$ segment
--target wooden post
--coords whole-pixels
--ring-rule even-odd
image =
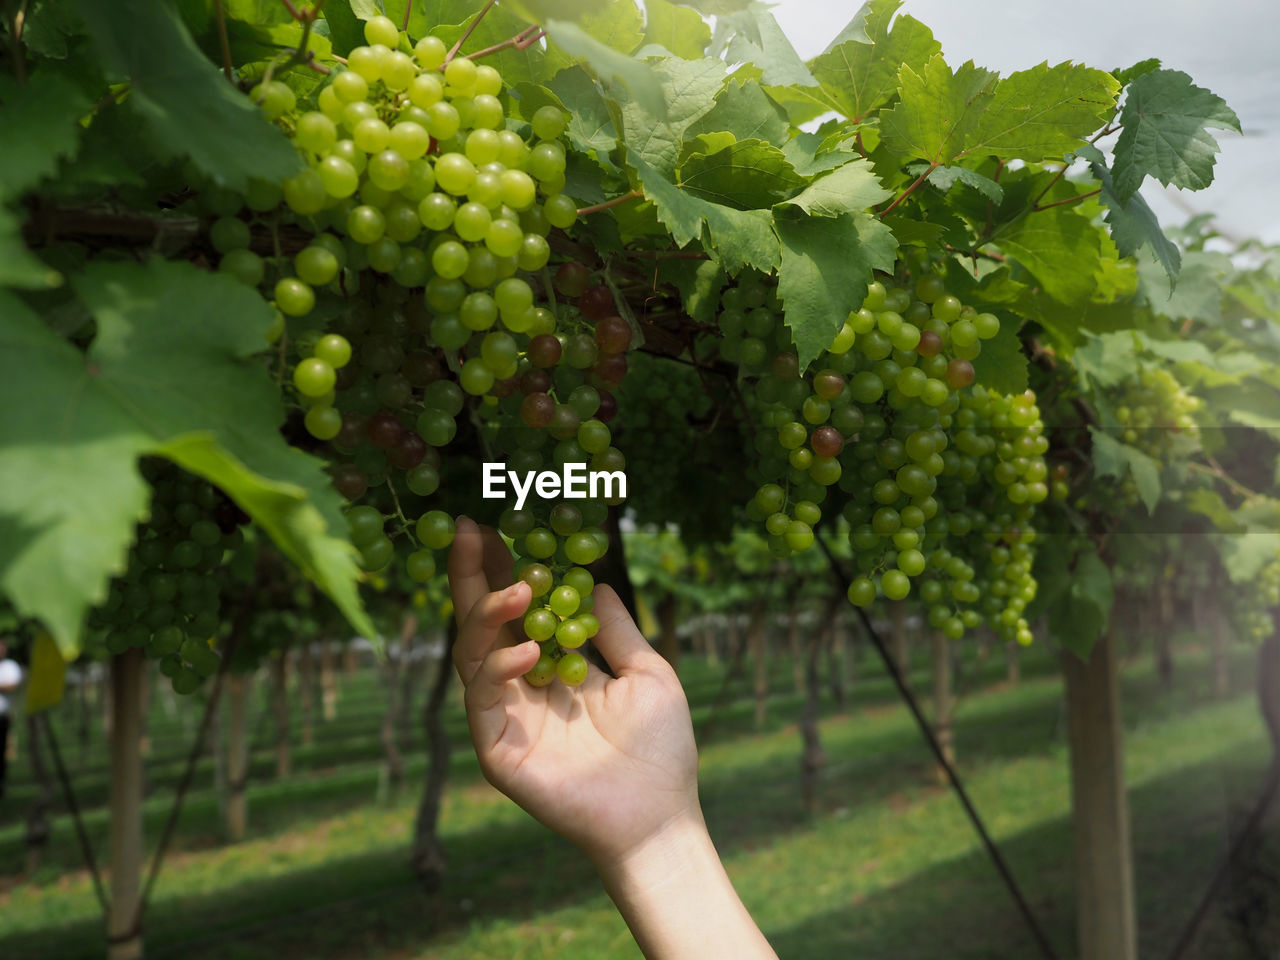
[[[906,625],[906,604],[902,601],[894,601],[889,604],[891,613],[892,627],[892,653],[905,687],[910,688],[910,660],[909,641]]]
[[[1157,587],[1158,609],[1158,625],[1155,636],[1156,657],[1158,674],[1162,685],[1165,689],[1171,689],[1173,683],[1174,667],[1172,644],[1172,633],[1175,622],[1172,582],[1164,578]]]
[[[320,676],[322,707],[322,715],[325,722],[331,722],[336,718],[338,690],[335,673],[334,654],[331,641],[325,640],[321,642],[320,659]]]
[[[135,927],[140,897],[143,850],[142,819],[143,768],[140,750],[145,679],[143,652],[134,647],[113,657],[111,663],[111,712],[109,805],[110,809],[110,866],[111,888],[107,922],[108,960],[139,960],[143,954],[143,944],[140,932]]]
[[[308,639],[303,642],[299,650],[297,670],[297,689],[301,706],[301,740],[303,746],[308,747],[314,743],[313,708],[314,700],[314,663],[312,655],[312,641]]]
[[[1020,681],[1020,658],[1021,646],[1015,642],[1009,642],[1005,644],[1006,662],[1006,680],[1009,685],[1017,685]]]
[[[1085,664],[1070,652],[1064,654],[1073,802],[1074,849],[1076,870],[1077,920],[1080,960],[1136,960],[1136,924],[1134,902],[1132,858],[1122,756],[1122,721],[1118,687],[1115,632],[1108,631]]]
[[[227,769],[228,794],[226,824],[228,838],[234,842],[244,838],[247,828],[248,805],[247,786],[249,767],[248,732],[247,714],[249,675],[229,672],[225,677],[228,718]]]
[[[934,732],[946,761],[953,765],[955,760],[952,719],[954,704],[952,692],[952,677],[951,652],[948,640],[940,631],[935,631],[931,637],[932,669],[934,712]],[[945,768],[939,765],[936,771],[939,782],[944,784],[949,781]]]
[[[1196,627],[1198,632],[1208,632],[1209,638],[1214,679],[1214,695],[1221,700],[1230,693],[1229,646],[1229,631],[1222,600],[1224,586],[1220,569],[1215,564],[1210,581],[1212,594],[1208,597],[1203,590],[1197,590],[1193,597]]]
[[[291,766],[291,750],[289,710],[287,686],[287,669],[289,652],[287,647],[273,657],[270,664],[271,690],[271,700],[276,729],[276,778],[281,779],[289,778]]]
[[[798,605],[793,595],[788,611],[787,632],[787,644],[792,661],[793,685],[796,694],[803,694],[805,689],[805,672],[804,655],[800,641],[799,628],[799,612]]]

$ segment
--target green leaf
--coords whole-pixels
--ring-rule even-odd
[[[717,261],[707,260],[702,261],[670,258],[658,262],[658,275],[661,282],[670,282],[679,290],[686,312],[691,319],[698,323],[714,324],[722,291],[727,281],[724,270]]]
[[[94,0],[74,0],[105,63],[130,80],[129,103],[148,128],[153,145],[170,154],[187,154],[201,169],[238,190],[244,190],[251,177],[281,181],[302,169],[302,161],[284,134],[262,117],[260,111],[225,79],[201,53],[171,6],[146,0],[117,0],[107,5]]]
[[[645,5],[647,23],[644,38],[645,45],[655,44],[668,50],[676,56],[686,59],[699,59],[703,57],[711,39],[710,27],[697,12],[684,6],[677,6],[668,0],[646,0]]]
[[[778,268],[780,254],[778,241],[769,212],[761,210],[741,211],[705,200],[682,190],[651,167],[634,150],[628,149],[628,162],[636,171],[646,199],[653,203],[659,220],[665,225],[677,246],[683,247],[693,240],[702,240],[706,231],[706,251],[734,275],[745,266],[752,266],[766,273]]]
[[[351,0],[328,0],[322,11],[322,15],[329,27],[329,34],[333,52],[344,57],[355,47],[364,45],[363,20],[353,11]]]
[[[1132,329],[1089,337],[1086,343],[1075,352],[1073,361],[1080,378],[1081,389],[1087,393],[1092,390],[1087,378],[1091,378],[1101,387],[1111,387],[1125,382],[1130,379],[1137,364],[1136,353],[1141,345]]]
[[[1075,565],[1070,575],[1069,588],[1049,610],[1049,623],[1051,634],[1056,640],[1083,660],[1087,660],[1094,646],[1107,629],[1114,597],[1110,571],[1095,553],[1083,552],[1077,555]]]
[[[146,513],[147,489],[135,466],[138,456],[164,454],[221,484],[334,599],[358,628],[366,623],[355,592],[356,567],[340,514],[340,502],[317,461],[288,446],[278,431],[285,412],[269,372],[255,359],[274,313],[256,293],[228,278],[180,263],[152,262],[96,264],[74,279],[75,288],[97,320],[97,336],[85,354],[54,333],[21,303],[0,293],[0,403],[31,412],[0,423],[0,474],[40,479],[38,483],[0,485],[0,584],[19,610],[46,623],[64,650],[75,650],[86,607],[103,600],[109,577],[122,571],[135,525]]]
[[[745,9],[718,18],[717,24],[733,32],[726,51],[727,60],[732,63],[751,63],[760,69],[762,82],[768,86],[788,87],[793,86],[814,87],[818,84],[765,4],[760,2],[750,2]]]
[[[1113,477],[1122,481],[1126,475],[1132,475],[1140,497],[1150,514],[1154,514],[1161,495],[1160,466],[1156,460],[1137,448],[1121,442],[1102,430],[1091,426],[1089,430],[1092,437],[1092,457],[1096,475],[1100,477]]]
[[[714,108],[716,96],[723,86],[725,63],[713,58],[691,61],[669,58],[657,62],[652,69],[652,75],[658,86],[662,107],[656,111],[639,102],[622,103],[623,136],[628,148],[639,155],[651,166],[665,176],[671,176],[676,167],[682,142],[691,126]]]
[[[6,287],[26,289],[46,289],[60,286],[64,280],[61,273],[43,262],[27,249],[22,233],[22,223],[12,211],[0,205],[0,288]]]
[[[1111,70],[1111,74],[1123,88],[1133,81],[1160,68],[1162,62],[1157,58],[1150,58],[1140,61],[1128,68]]]
[[[867,160],[858,159],[843,165],[817,179],[801,193],[786,202],[799,208],[812,216],[837,216],[845,212],[863,211],[891,197],[892,192],[884,188],[877,177],[871,164]]]
[[[567,133],[576,150],[594,154],[598,160],[605,160],[617,144],[617,130],[608,104],[597,87],[595,82],[581,66],[573,66],[560,71],[543,86],[525,84],[518,87],[521,115],[528,119],[543,105],[552,104],[562,107],[568,114]]]
[[[757,138],[733,143],[709,154],[700,152],[692,154],[682,165],[679,172],[681,188],[712,202],[744,210],[770,206],[791,195],[804,184],[804,179],[797,175],[779,148]]]
[[[768,96],[756,81],[743,83],[729,82],[717,96],[715,106],[686,129],[684,136],[688,139],[707,133],[722,131],[732,133],[737,140],[757,138],[776,145],[783,145],[784,153],[789,127],[784,110]]]
[[[1003,189],[998,182],[971,169],[959,166],[940,166],[928,173],[927,182],[944,193],[948,193],[957,182],[974,189],[991,201],[998,204],[1002,202],[1004,195]],[[917,176],[928,171],[928,165],[915,164],[906,168],[909,174]]]
[[[1250,384],[1218,388],[1207,392],[1211,409],[1224,412],[1227,420],[1244,426],[1266,431],[1280,431],[1280,391],[1255,381]]]
[[[1135,193],[1149,174],[1166,186],[1200,190],[1212,182],[1218,142],[1207,130],[1216,129],[1241,131],[1238,117],[1222,99],[1206,89],[1194,85],[1188,75],[1179,71],[1161,69],[1143,75],[1130,83],[1119,119],[1123,129],[1116,143],[1112,170],[1118,198],[1125,202]]]
[[[597,8],[599,0],[503,0],[502,6],[507,8],[530,24],[542,23],[550,32],[550,24],[555,20],[570,24],[575,21],[580,21],[589,15]]]
[[[1262,568],[1280,557],[1280,533],[1251,531],[1218,538],[1220,552],[1228,575],[1233,583],[1246,584],[1255,581]]]
[[[1066,62],[1050,67],[1047,62],[1001,79],[968,135],[964,150],[966,154],[979,153],[1034,162],[1060,158],[1080,145],[1112,116],[1119,87],[1114,78],[1102,71]]]
[[[591,36],[612,49],[624,54],[632,54],[640,47],[644,39],[644,18],[633,0],[597,0],[590,11],[578,21],[578,25]]]
[[[550,19],[543,24],[549,39],[568,56],[585,61],[604,81],[622,86],[636,105],[653,117],[662,117],[664,113],[664,90],[654,70],[649,64],[636,60],[611,48],[593,37],[577,24],[566,20]]]
[[[775,217],[775,227],[783,249],[778,274],[778,291],[784,306],[786,325],[791,329],[797,348],[801,370],[828,347],[850,313],[860,307],[875,269],[891,271],[896,257],[896,241],[891,231],[874,216],[848,213],[835,217]]]
[[[69,6],[67,0],[34,0],[27,10],[22,36],[22,44],[33,53],[53,59],[65,59],[68,55],[68,39],[84,34],[84,25]]]
[[[1053,207],[1023,216],[998,235],[997,243],[1005,253],[1015,258],[1039,283],[1048,295],[1066,305],[1089,300],[1094,288],[1094,277],[1100,261],[1100,241],[1097,228],[1086,216],[1063,207]]]
[[[942,48],[927,27],[907,14],[892,20],[902,0],[870,0],[860,11],[828,50],[809,62],[810,69],[822,88],[821,97],[825,104],[851,120],[859,121],[887,103],[896,93],[901,65],[919,73]]]
[[[1000,331],[995,337],[982,343],[981,353],[972,361],[977,383],[1006,395],[1018,394],[1026,390],[1029,384],[1029,364],[1017,331],[1023,325],[1017,318],[1006,316],[1001,319]]]
[[[1110,228],[1112,237],[1121,256],[1128,257],[1135,255],[1143,245],[1147,245],[1166,273],[1171,290],[1177,281],[1181,267],[1181,253],[1176,245],[1166,236],[1155,214],[1141,195],[1136,193],[1123,203],[1116,194],[1114,183],[1100,150],[1091,145],[1076,150],[1076,155],[1088,160],[1094,177],[1100,181],[1102,202],[1107,209],[1106,220]]]
[[[859,156],[852,151],[840,149],[823,150],[822,146],[826,139],[820,135],[806,132],[800,132],[782,144],[783,151],[798,173],[809,178],[840,166]]]
[[[941,54],[936,54],[919,70],[905,63],[899,73],[900,101],[894,108],[880,111],[880,121],[883,145],[900,157],[922,158],[936,165],[943,165],[964,153],[972,129],[990,102],[997,80],[996,73],[965,63],[953,74]]]
[[[20,86],[9,76],[0,76],[0,130],[4,130],[5,142],[4,161],[0,165],[0,204],[15,199],[42,179],[55,172],[60,158],[72,156],[76,151],[80,134],[79,119],[90,105],[88,99],[68,80],[48,69],[34,74],[26,85]]]
[[[1140,257],[1138,262],[1139,292],[1155,314],[1177,320],[1192,319],[1216,327],[1222,320],[1222,285],[1232,269],[1230,259],[1219,251],[1187,251],[1183,258],[1176,289],[1172,285],[1166,273],[1152,256]]]

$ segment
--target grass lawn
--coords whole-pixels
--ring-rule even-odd
[[[423,768],[419,735],[410,754],[409,787],[400,798],[378,801],[380,682],[372,669],[344,677],[339,717],[317,727],[317,743],[295,750],[295,776],[273,781],[270,717],[257,726],[248,839],[222,846],[210,764],[203,764],[147,919],[148,958],[199,960],[575,958],[639,958],[639,953],[585,861],[480,780],[456,702],[450,703],[449,725],[455,748],[441,829],[451,865],[442,890],[424,894],[406,867],[407,844]],[[869,651],[862,651],[847,704],[839,708],[824,689],[822,734],[827,756],[819,811],[805,811],[799,796],[799,699],[792,690],[790,664],[776,663],[767,725],[754,729],[748,680],[738,680],[702,747],[701,784],[706,816],[738,890],[782,957],[930,960],[1021,960],[1036,950],[951,792],[936,785],[927,750]],[[1238,691],[1225,702],[1211,699],[1206,655],[1184,644],[1173,691],[1160,690],[1146,659],[1123,671],[1127,758],[1143,957],[1164,957],[1251,804],[1270,753],[1251,690],[1252,654],[1242,649],[1233,665]],[[1044,646],[1025,654],[1022,683],[1006,686],[999,654],[982,664],[968,645],[961,656],[956,732],[961,767],[976,801],[1063,959],[1074,954],[1071,837],[1062,690],[1052,655]],[[104,954],[96,902],[67,818],[59,816],[45,863],[33,878],[13,876],[22,861],[22,815],[35,787],[20,762],[9,798],[0,802],[0,958],[66,960]],[[1273,840],[1252,851],[1252,870],[1235,876],[1190,955],[1201,960],[1253,959],[1241,918],[1280,943],[1280,863]],[[153,842],[160,830],[193,721],[153,703],[146,830]],[[98,732],[81,764],[75,744],[73,709],[58,718],[94,842],[105,852],[105,750]],[[687,659],[681,668],[698,723],[707,719],[726,668]],[[916,689],[928,690],[924,650],[917,659]]]

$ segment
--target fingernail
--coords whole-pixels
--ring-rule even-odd
[[[460,528],[466,526],[472,528],[476,528],[475,522],[465,515],[459,515],[455,521],[455,533]]]

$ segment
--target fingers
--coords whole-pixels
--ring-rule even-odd
[[[610,586],[597,585],[593,593],[595,600],[594,613],[600,624],[599,631],[592,641],[617,676],[665,662],[639,631],[620,599]]]
[[[512,558],[510,550],[497,531],[489,527],[481,527],[484,548],[482,566],[491,589],[499,589],[512,583]]]
[[[522,676],[537,662],[541,651],[537,642],[530,640],[511,647],[503,647],[492,650],[483,660],[469,681],[465,696],[468,717],[474,741],[481,755],[501,739],[508,720],[507,711],[502,705],[508,684]]]
[[[448,563],[448,577],[456,619],[460,625],[465,622],[475,604],[491,590],[484,567],[485,543],[482,529],[468,517],[459,517],[456,522],[454,542],[450,551]]]
[[[460,626],[453,654],[454,663],[464,684],[469,684],[482,663],[498,645],[500,631],[506,623],[522,615],[529,605],[530,589],[527,583],[520,581],[500,591],[484,594],[472,604],[465,618],[460,619]]]

